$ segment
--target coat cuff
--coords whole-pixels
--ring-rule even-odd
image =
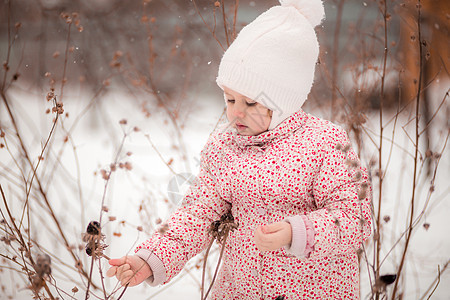
[[[298,215],[289,217],[284,220],[290,224],[292,229],[292,240],[290,246],[285,246],[285,250],[289,253],[297,257],[307,257],[313,249],[314,239],[314,232],[313,227],[311,223],[307,217],[303,215]]]
[[[157,286],[165,282],[167,277],[166,274],[166,270],[163,263],[160,258],[151,251],[147,249],[141,249],[136,252],[136,255],[145,261],[150,267],[152,271],[153,275],[146,279],[146,283],[152,286]]]

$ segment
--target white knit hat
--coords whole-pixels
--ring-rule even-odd
[[[320,24],[324,16],[324,8],[321,0],[280,0],[281,6],[275,6],[262,14],[242,29],[237,37],[224,54],[220,64],[216,82],[222,88],[227,87],[263,105],[273,111],[269,130],[274,128],[287,118],[299,110],[305,101],[310,91],[314,78],[315,65],[319,54],[319,47],[314,27]]]

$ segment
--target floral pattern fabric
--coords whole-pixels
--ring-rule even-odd
[[[255,136],[241,136],[229,128],[218,130],[212,133],[202,152],[200,172],[185,198],[182,206],[166,221],[167,230],[155,234],[136,249],[150,250],[161,260],[166,271],[166,284],[180,272],[188,260],[206,248],[211,238],[207,232],[211,222],[218,220],[224,213],[231,211],[239,227],[230,233],[225,248],[223,263],[211,295],[211,299],[276,299],[279,295],[289,299],[359,299],[359,279],[358,250],[371,233],[371,188],[366,170],[360,166],[358,157],[350,145],[348,137],[344,130],[328,121],[310,115],[300,110],[274,129]],[[275,251],[259,252],[255,246],[253,234],[257,226],[281,221],[289,216],[305,215],[314,227],[314,250],[306,257],[297,257],[289,253],[283,247]]]

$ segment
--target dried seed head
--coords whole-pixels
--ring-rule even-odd
[[[93,247],[94,248],[92,243],[88,243],[87,245],[86,243],[85,251],[88,256],[92,256],[94,252],[94,251]]]
[[[382,173],[381,169],[376,169],[374,173],[374,176],[379,177],[381,177]]]
[[[219,244],[223,244],[222,243],[229,232],[234,230],[234,229],[238,228],[239,224],[234,221],[234,218],[230,211],[221,216],[219,220],[213,221],[208,229],[208,234],[209,234],[215,239],[216,239]]]
[[[158,229],[158,232],[162,235],[163,235],[168,231],[169,227],[167,223],[163,223]]]
[[[58,114],[62,114],[64,113],[63,104],[62,102],[56,102],[56,106],[52,108],[52,111],[58,113]],[[56,101],[56,98],[55,99]]]
[[[101,170],[100,171],[101,175],[104,180],[108,180],[110,176],[110,173],[103,169]]]
[[[38,254],[37,257],[35,265],[35,270],[38,275],[42,278],[44,278],[46,276],[50,276],[51,274],[51,259],[49,255],[45,254]]]
[[[115,68],[120,68],[122,64],[120,62],[116,61],[112,61],[110,64],[110,67]]]
[[[2,236],[0,239],[0,241],[4,242],[5,244],[9,246],[10,244],[11,246],[11,242],[10,238],[9,238],[6,236]]]
[[[78,260],[75,265],[75,266],[81,273],[83,270],[83,264],[81,260]]]
[[[96,235],[100,234],[101,227],[99,222],[97,221],[91,221],[88,225],[86,231],[86,233],[92,235]]]
[[[103,257],[109,260],[109,259],[110,258],[103,254],[103,251],[109,246],[105,244],[100,242],[93,241],[89,241],[86,245],[85,250],[87,255],[90,256],[91,256],[96,259]]]
[[[384,222],[388,223],[390,220],[390,216],[387,215],[383,217]]]
[[[115,60],[123,56],[123,52],[119,50],[115,52],[114,55],[113,59],[115,59]]]
[[[360,259],[364,253],[364,250],[360,248],[357,250],[357,254]]]
[[[75,287],[71,289],[73,290],[70,290],[74,293],[76,293],[80,290],[75,286]]]
[[[428,223],[424,223],[423,226],[425,230],[428,230],[430,226],[430,224]]]
[[[132,170],[132,164],[129,162],[125,162],[124,166],[126,170]]]
[[[362,187],[358,193],[358,199],[361,200],[365,199],[367,194],[365,189],[362,189]]]
[[[384,284],[389,285],[395,282],[397,276],[395,275],[397,274],[386,274],[388,275],[384,275],[380,276],[380,279]]]
[[[31,276],[31,286],[29,286],[29,288],[37,293],[44,287],[45,283],[44,279],[37,274]]]
[[[50,100],[54,99],[55,95],[53,91],[51,91],[47,93],[46,100],[48,101],[52,101]]]

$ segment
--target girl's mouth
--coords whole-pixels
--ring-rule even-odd
[[[239,123],[234,124],[236,125],[237,129],[241,129],[241,130],[246,128],[248,127]]]

